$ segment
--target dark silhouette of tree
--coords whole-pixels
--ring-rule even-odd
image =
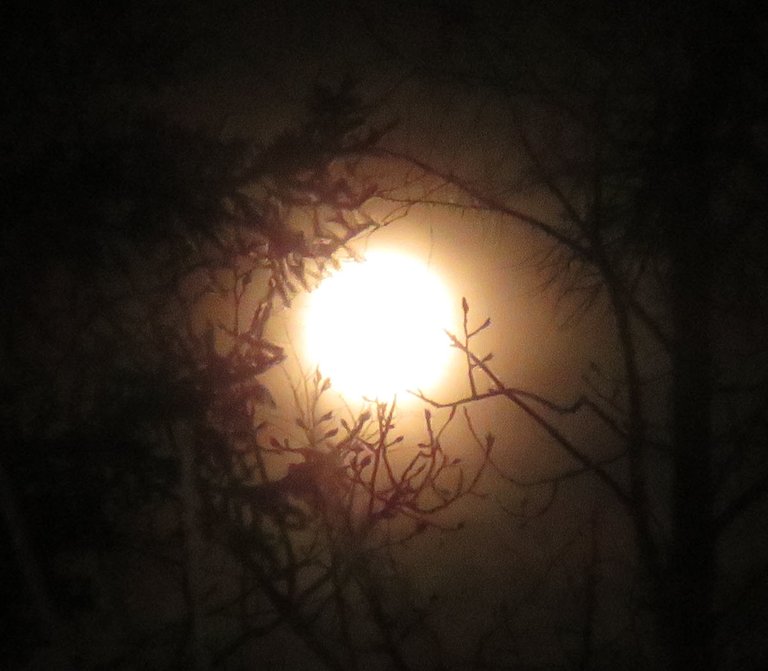
[[[427,148],[422,125],[409,146],[369,103],[351,79],[314,87],[300,119],[288,119],[268,138],[239,137],[181,117],[158,101],[176,84],[194,85],[232,52],[254,18],[245,2],[214,10],[197,3],[145,3],[104,7],[83,3],[46,10],[12,4],[3,11],[2,207],[0,290],[3,308],[0,478],[3,662],[10,668],[191,668],[250,666],[252,655],[283,659],[298,643],[311,664],[332,668],[449,668],[434,601],[427,602],[401,562],[400,548],[427,533],[460,530],[450,511],[491,473],[522,494],[520,509],[504,508],[520,525],[543,525],[573,481],[595,481],[607,508],[553,545],[524,597],[502,598],[497,630],[476,644],[476,668],[521,667],[531,660],[518,623],[555,582],[566,587],[561,603],[549,603],[560,649],[535,652],[567,668],[757,668],[764,658],[765,550],[761,523],[766,487],[765,250],[765,29],[748,3],[669,4],[531,3],[471,7],[443,2],[350,4],[350,14],[423,100],[447,90],[455,107],[483,99],[507,148],[490,168],[479,156],[457,165],[449,141]],[[292,407],[278,407],[264,376],[287,356],[268,336],[271,314],[317,281],[353,240],[419,203],[491,215],[534,231],[545,249],[539,269],[577,319],[607,308],[620,364],[593,361],[571,403],[552,390],[525,389],[497,373],[496,361],[476,343],[494,327],[464,306],[464,330],[453,338],[466,363],[466,390],[430,399],[421,442],[399,434],[394,405],[374,404],[357,416],[333,407],[326,378],[314,372],[295,382]],[[529,480],[502,468],[503,430],[481,428],[469,409],[491,399],[503,400],[566,456],[549,472]],[[617,576],[634,585],[623,594],[636,628],[608,637],[604,624],[611,604],[606,583]],[[620,510],[635,539],[616,570],[605,546]],[[449,428],[463,421],[475,460],[453,456]],[[578,433],[586,422],[610,437],[608,451]],[[418,108],[392,110],[406,128]]]
[[[578,472],[592,475],[606,487],[631,522],[647,588],[646,603],[654,615],[658,646],[646,665],[706,669],[759,665],[749,654],[765,655],[728,634],[747,605],[733,585],[745,581],[756,589],[764,578],[764,546],[748,571],[737,576],[727,557],[761,529],[750,522],[765,503],[765,349],[759,340],[765,329],[765,240],[766,193],[761,175],[765,165],[765,96],[758,84],[765,76],[765,29],[749,3],[628,4],[619,9],[599,2],[542,8],[525,5],[462,11],[461,31],[444,31],[451,48],[420,50],[398,36],[384,15],[359,2],[358,9],[374,39],[428,90],[454,90],[457,102],[484,92],[518,149],[501,168],[483,173],[444,162],[438,151],[384,144],[378,154],[410,171],[410,184],[392,197],[401,203],[422,202],[495,215],[538,232],[551,248],[542,265],[550,281],[577,305],[575,316],[608,305],[623,365],[615,378],[598,361],[587,375],[585,394],[565,406],[499,379],[489,358],[471,348],[472,324],[453,343],[467,358],[468,394],[451,399],[424,399],[451,409],[502,396],[564,450],[574,464],[548,478],[553,488]],[[605,461],[562,429],[564,419],[591,416],[614,436],[618,456]],[[419,10],[448,23],[457,15],[451,3],[424,3]],[[661,416],[648,401],[661,393],[668,399]],[[538,199],[536,210],[524,203],[532,192]],[[414,196],[418,173],[424,190]],[[393,13],[410,11],[403,3]]]
[[[330,383],[319,375],[309,376],[294,395],[295,432],[278,429],[276,402],[262,376],[286,358],[267,333],[271,314],[316,283],[352,239],[376,226],[366,208],[378,191],[361,170],[359,156],[372,149],[390,126],[369,124],[370,110],[350,79],[308,92],[303,117],[267,138],[233,137],[165,111],[153,96],[167,85],[194,81],[209,64],[198,60],[208,45],[220,47],[232,25],[248,13],[237,5],[211,23],[205,7],[147,3],[112,9],[83,4],[46,11],[14,6],[7,9],[10,40],[4,45],[9,109],[3,120],[2,298],[3,302],[0,502],[3,524],[3,665],[9,668],[229,668],[249,647],[268,651],[274,631],[299,642],[317,663],[333,669],[365,668],[376,660],[398,669],[438,665],[440,648],[391,549],[432,528],[443,528],[438,515],[472,490],[479,478],[444,450],[439,439],[447,424],[426,420],[427,438],[417,446],[396,433],[394,406],[380,404],[357,416],[321,408]],[[414,649],[430,649],[426,662]]]

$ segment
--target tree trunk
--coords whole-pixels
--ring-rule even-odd
[[[724,107],[722,101],[728,87],[727,58],[708,38],[715,28],[712,15],[701,23],[692,19],[687,47],[690,60],[689,84],[673,102],[671,113],[678,121],[669,124],[669,196],[663,204],[670,262],[670,304],[674,329],[671,399],[672,425],[672,542],[662,584],[661,631],[666,632],[670,666],[677,671],[709,671],[717,668],[712,612],[715,575],[715,537],[713,531],[714,489],[712,467],[714,447],[712,421],[714,378],[711,328],[715,266],[715,225],[711,210],[716,169],[716,133]]]
[[[43,637],[47,640],[51,650],[52,659],[61,669],[72,669],[70,655],[74,652],[70,647],[65,627],[58,615],[50,598],[43,572],[33,549],[25,519],[20,510],[13,484],[1,460],[0,462],[0,508],[8,533],[15,558],[23,578],[25,587],[30,599],[32,610]]]
[[[682,243],[675,259],[673,299],[677,337],[673,351],[672,422],[673,446],[673,538],[666,580],[667,612],[673,665],[676,670],[695,669],[702,671],[716,668],[713,648],[712,605],[715,563],[712,518],[713,506],[712,465],[712,432],[711,421],[713,378],[709,319],[712,272],[705,245]]]
[[[193,438],[188,430],[178,421],[175,426],[168,428],[169,438],[178,455],[180,462],[180,486],[184,548],[184,577],[185,589],[189,611],[189,624],[188,661],[189,667],[195,671],[208,671],[211,666],[210,652],[205,642],[203,566],[204,541],[202,537],[199,516],[199,500]]]

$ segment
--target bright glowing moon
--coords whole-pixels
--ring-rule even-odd
[[[310,295],[305,329],[306,349],[310,361],[331,379],[332,386],[348,398],[373,398],[390,401],[394,395],[406,390],[427,389],[439,380],[450,353],[449,341],[443,329],[451,328],[451,301],[447,289],[427,266],[414,258],[391,251],[372,251],[363,262],[345,262],[339,271],[324,280]]]

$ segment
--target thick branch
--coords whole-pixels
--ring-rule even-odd
[[[609,475],[599,464],[590,457],[582,452],[548,420],[524,400],[517,390],[505,386],[487,364],[464,346],[456,337],[449,333],[454,346],[461,350],[471,358],[473,366],[480,368],[495,385],[496,389],[490,391],[486,394],[479,394],[463,401],[464,403],[494,396],[504,396],[531,418],[573,458],[587,470],[594,473],[615,495],[633,517],[637,512],[633,499],[623,489],[616,480]],[[455,407],[458,403],[439,403],[423,396],[419,397],[435,407]],[[538,400],[541,398],[532,395]]]
[[[374,155],[400,160],[411,164],[427,173],[439,178],[463,192],[474,200],[490,210],[513,218],[550,237],[570,250],[574,255],[587,261],[591,261],[592,255],[591,250],[579,242],[570,238],[550,224],[530,214],[506,204],[487,194],[483,193],[467,181],[452,173],[442,171],[417,158],[398,152],[383,148],[378,148],[368,152]]]
[[[719,515],[716,518],[713,525],[716,533],[720,533],[733,523],[746,509],[755,504],[761,499],[768,495],[768,473],[757,480],[749,487]]]

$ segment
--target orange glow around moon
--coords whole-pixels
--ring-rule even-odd
[[[446,366],[450,353],[449,340],[443,329],[451,328],[451,303],[449,292],[440,280],[426,265],[414,258],[395,251],[371,251],[362,262],[345,262],[340,270],[323,280],[318,288],[310,294],[305,325],[305,348],[312,365],[318,365],[322,373],[330,378],[333,387],[349,400],[365,398],[391,401],[394,396],[406,390],[428,389],[438,382]]]

